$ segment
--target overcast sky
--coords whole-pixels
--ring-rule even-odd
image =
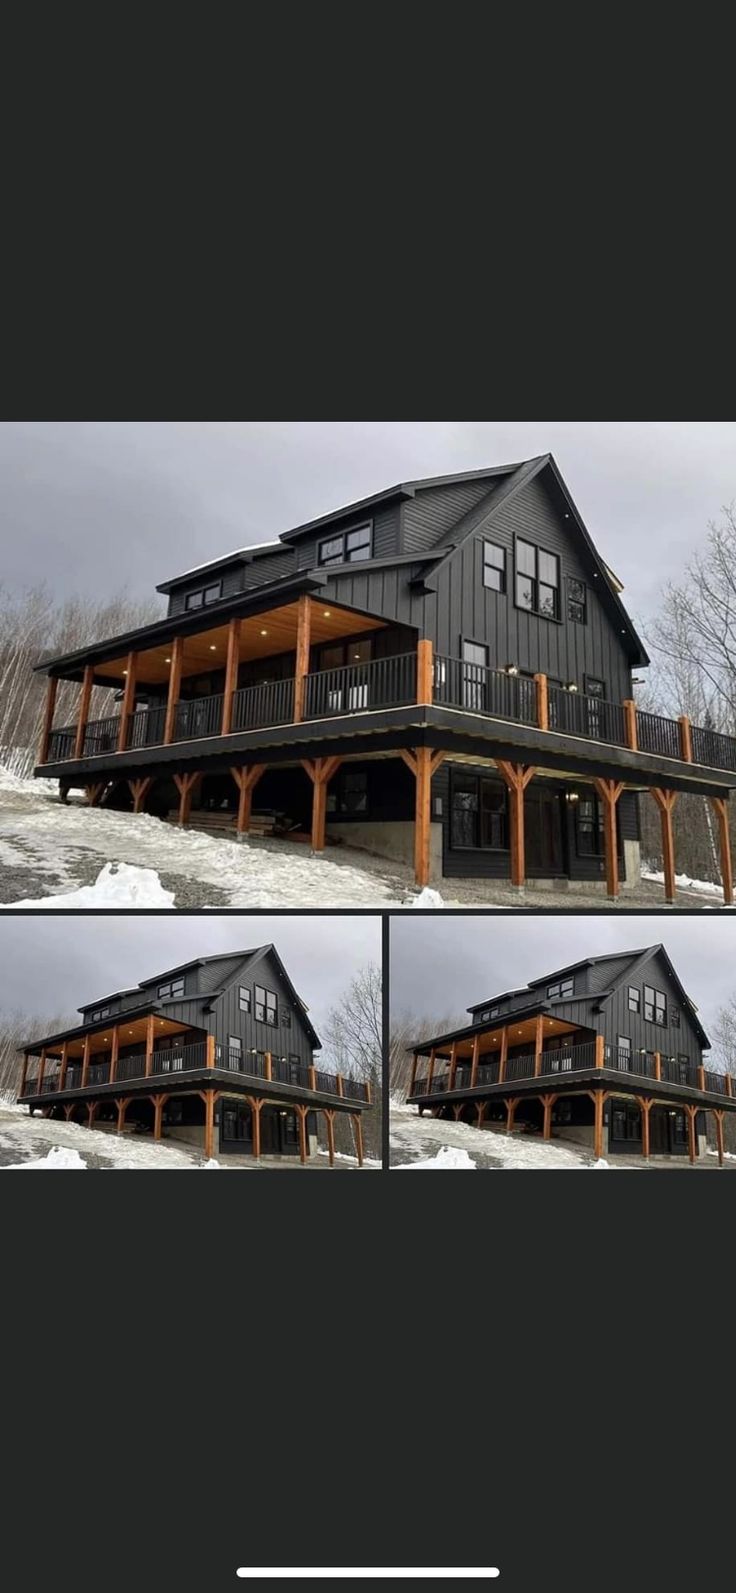
[[[0,1009],[42,1016],[73,1015],[79,1006],[135,984],[197,956],[247,949],[273,942],[299,995],[306,1002],[318,1034],[330,1007],[337,1002],[355,974],[369,962],[381,963],[381,919],[370,917],[219,917],[214,915],[150,917],[140,913],[127,916],[81,914],[70,920],[59,914],[34,917],[0,915]]]
[[[515,461],[551,451],[601,552],[626,585],[626,603],[636,621],[654,610],[663,581],[678,574],[711,520],[736,497],[736,423],[474,422],[0,423],[0,531],[3,553],[1,579],[13,588],[37,582],[40,573],[62,593],[112,594],[123,585],[134,598],[151,595],[157,582],[248,543],[268,539],[297,524],[404,480]]]
[[[530,915],[456,916],[442,913],[432,917],[394,917],[391,922],[390,1001],[394,1013],[409,1012],[418,1016],[464,1016],[467,1008],[503,991],[514,988],[587,956],[640,949],[663,943],[689,996],[696,1004],[707,1033],[719,1008],[736,994],[736,918],[706,914],[622,917],[618,915],[546,917]]]

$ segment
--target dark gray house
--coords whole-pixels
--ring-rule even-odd
[[[679,792],[700,793],[712,803],[720,839],[724,897],[733,900],[727,803],[736,779],[736,740],[690,724],[641,712],[634,703],[632,675],[649,661],[622,602],[620,583],[600,556],[551,455],[519,464],[402,484],[285,533],[277,542],[243,549],[160,583],[169,611],[159,622],[38,664],[50,681],[38,775],[58,777],[63,797],[74,786],[96,803],[247,832],[251,824],[310,840],[314,850],[343,839],[386,856],[414,860],[417,881],[467,876],[604,883],[610,898],[639,877],[639,795],[650,793],[661,815],[666,897],[676,894],[672,812]],[[76,723],[53,725],[58,680],[77,680],[81,687]],[[95,686],[116,690],[119,709],[102,721],[89,716]]]
[[[322,1044],[273,944],[255,949],[205,957],[169,970],[81,1007],[81,1023],[65,1033],[52,1035],[22,1048],[23,1070],[18,1100],[46,1116],[60,1116],[121,1132],[138,1131],[200,1147],[206,1156],[290,1154],[304,1161],[316,1151],[317,1113],[324,1117],[331,1165],[335,1156],[334,1126],[337,1113],[351,1117],[358,1161],[362,1165],[361,1111],[370,1103],[370,1085],[358,1079],[320,1071],[313,1054]]]
[[[724,1158],[723,1114],[736,1111],[732,1077],[706,1069],[703,1053],[711,1047],[708,1037],[663,945],[585,959],[469,1007],[471,1023],[456,1032],[435,1037],[416,1048],[408,1099],[422,1111],[482,1125],[505,1124],[508,1131],[523,1128],[590,1146],[597,1154],[689,1155],[691,1163],[705,1152],[705,1115],[710,1112],[715,1123],[720,1163]]]

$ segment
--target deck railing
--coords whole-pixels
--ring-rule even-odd
[[[706,766],[736,772],[736,739],[711,730],[692,726],[691,733],[693,762]]]
[[[542,1074],[547,1075],[587,1070],[595,1067],[596,1055],[595,1041],[591,1040],[578,1044],[542,1052]]]
[[[131,750],[164,743],[166,709],[165,705],[156,705],[137,711],[129,716],[127,747]]]
[[[95,721],[89,721],[85,731],[82,755],[86,757],[98,756],[108,752],[113,752],[117,750],[120,727],[120,716],[113,716]]]
[[[536,686],[532,679],[437,654],[434,661],[433,701],[438,705],[460,708],[470,712],[532,725],[536,723]]]
[[[310,674],[306,680],[304,718],[311,719],[376,710],[409,704],[416,700],[417,678],[417,654],[413,652]]]
[[[605,1066],[622,1072],[644,1077],[655,1078],[657,1073],[653,1054],[641,1054],[637,1051],[629,1051],[614,1047],[610,1054],[605,1057]]]
[[[550,685],[548,695],[549,728],[558,732],[620,746],[626,746],[626,725],[623,705],[598,697]]]
[[[74,758],[76,738],[76,726],[68,726],[53,730],[50,734],[47,761],[51,763],[58,761],[65,761]]]
[[[108,1083],[110,1074],[110,1061],[100,1063],[90,1064],[87,1077],[87,1083],[88,1087]]]
[[[294,704],[294,678],[289,678],[242,688],[234,694],[233,704],[232,731],[237,732],[293,722]]]
[[[680,738],[680,730],[678,722],[655,714],[638,710],[636,715],[637,723],[637,737],[640,750],[661,756],[678,759],[682,757]]]
[[[705,1087],[707,1092],[725,1095],[728,1094],[726,1079],[726,1075],[709,1070],[705,1070]]]
[[[683,1060],[661,1057],[660,1068],[660,1076],[662,1081],[697,1088],[699,1081],[698,1076],[699,1070],[696,1064]]]
[[[223,697],[220,693],[178,702],[174,722],[174,741],[189,740],[219,735],[221,731],[223,706]]]
[[[124,1081],[144,1077],[146,1060],[145,1053],[119,1058],[116,1071],[117,1081]]]

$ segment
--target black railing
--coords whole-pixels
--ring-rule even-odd
[[[555,731],[624,747],[627,742],[624,710],[622,705],[598,697],[550,685],[548,694],[549,728]]]
[[[306,678],[304,718],[310,719],[362,712],[409,704],[416,700],[417,682],[417,654],[414,652],[311,674]]]
[[[272,1079],[278,1082],[295,1085],[299,1087],[310,1088],[309,1066],[272,1057]]]
[[[129,716],[127,745],[130,750],[136,750],[147,746],[162,745],[164,741],[166,714],[166,705],[157,705],[134,713]]]
[[[531,725],[537,723],[537,705],[536,686],[533,679],[438,655],[434,659],[434,704],[456,707],[472,712]]]
[[[65,1090],[70,1090],[78,1088],[81,1086],[82,1069],[81,1064],[68,1065],[65,1080]]]
[[[41,1093],[57,1093],[60,1087],[60,1073],[56,1073],[44,1076],[41,1088]]]
[[[595,1067],[596,1048],[593,1041],[542,1051],[541,1069],[542,1075],[547,1075],[587,1070]]]
[[[32,1078],[27,1078],[23,1089],[21,1093],[24,1096],[38,1093],[38,1080],[35,1076]]]
[[[715,768],[736,772],[736,739],[723,735],[712,730],[691,726],[692,757],[695,763]]]
[[[224,699],[220,693],[199,698],[180,701],[176,709],[174,725],[174,741],[188,740],[219,735],[221,731],[223,704]]]
[[[694,1088],[698,1088],[698,1066],[694,1063],[669,1058],[662,1056],[660,1062],[660,1075],[662,1081]]]
[[[120,728],[120,716],[112,716],[98,721],[89,721],[85,729],[82,756],[88,757],[116,751],[117,747]]]
[[[204,1068],[207,1062],[207,1043],[203,1040],[178,1047],[168,1047],[155,1050],[152,1055],[152,1075],[160,1075]]]
[[[535,1058],[534,1054],[520,1056],[508,1057],[506,1065],[506,1081],[518,1080],[535,1076]]]
[[[500,1060],[496,1060],[492,1062],[480,1064],[477,1071],[477,1079],[476,1081],[478,1085],[493,1085],[499,1082],[500,1064]]]
[[[670,758],[681,759],[680,728],[676,721],[651,713],[637,710],[637,738],[640,751]]]
[[[655,1078],[655,1065],[653,1055],[636,1051],[628,1051],[624,1048],[613,1047],[605,1056],[605,1066],[623,1072],[639,1076]]]
[[[116,1077],[118,1081],[133,1079],[145,1076],[145,1053],[132,1056],[118,1058]]]
[[[343,1094],[349,1099],[365,1101],[367,1097],[366,1085],[364,1081],[349,1075],[343,1075]]]
[[[231,1072],[238,1072],[254,1078],[266,1078],[266,1067],[265,1054],[261,1052],[241,1051],[227,1047],[217,1046],[215,1054],[215,1067]]]
[[[101,1063],[91,1064],[88,1069],[87,1082],[88,1087],[96,1085],[105,1084],[109,1082],[110,1068],[110,1061]]]
[[[705,1070],[705,1088],[709,1093],[713,1093],[725,1095],[728,1094],[725,1074],[714,1072],[710,1070]]]
[[[234,693],[232,727],[233,731],[242,731],[293,722],[294,707],[294,679],[290,678],[244,687]]]
[[[49,738],[49,749],[46,761],[51,763],[71,759],[74,755],[76,739],[76,725],[57,729],[52,731]]]

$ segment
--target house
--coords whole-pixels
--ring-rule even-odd
[[[698,793],[711,802],[720,849],[724,899],[733,901],[727,801],[736,782],[736,738],[641,711],[635,706],[633,672],[647,666],[647,655],[622,602],[620,582],[603,561],[550,454],[513,465],[404,483],[286,532],[276,541],[244,548],[161,582],[169,613],[153,624],[38,663],[49,682],[37,775],[58,777],[63,799],[72,787],[85,790],[89,802],[247,833],[251,825],[304,837],[318,853],[328,841],[347,842],[414,865],[417,883],[466,876],[509,880],[517,888],[536,881],[587,883],[612,898],[639,879],[639,797],[651,796],[661,816],[666,899],[675,900],[674,808],[680,792]],[[80,683],[75,723],[53,724],[58,681]],[[120,707],[103,719],[90,718],[93,690],[112,687]]]
[[[201,1149],[207,1158],[234,1154],[295,1156],[303,1163],[316,1152],[317,1116],[324,1118],[331,1166],[335,1155],[334,1125],[338,1113],[351,1117],[358,1162],[363,1165],[361,1113],[370,1102],[370,1083],[320,1070],[313,1056],[322,1044],[274,946],[265,945],[255,949],[199,958],[79,1007],[81,1022],[73,1028],[24,1046],[19,1101],[34,1111],[112,1130],[146,1132]]]
[[[724,1114],[736,1111],[736,1090],[731,1076],[706,1069],[703,1052],[709,1049],[709,1039],[663,945],[584,959],[469,1007],[470,1023],[459,1031],[434,1037],[415,1049],[408,1100],[434,1115],[472,1123],[541,1130],[545,1139],[558,1138],[590,1146],[597,1158],[607,1155],[683,1155],[693,1162],[705,1153],[705,1118],[710,1113],[715,1125],[720,1165],[724,1165]]]

